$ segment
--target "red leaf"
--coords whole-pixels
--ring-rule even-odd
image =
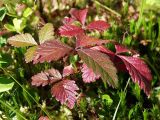
[[[51,68],[53,69],[50,69],[46,71],[39,73],[33,76],[32,76],[31,80],[32,78],[32,83],[30,84],[37,86],[42,86],[40,85],[45,86],[47,85],[55,82],[62,79],[62,77],[58,70]]]
[[[84,32],[82,28],[76,26],[74,25],[66,24],[64,25],[59,28],[59,32],[61,36],[71,37],[76,36],[76,35]]]
[[[76,37],[77,41],[76,39],[76,48],[81,47],[90,46],[95,45],[99,45],[107,43],[110,43],[112,41],[108,40],[101,40],[97,38],[87,36],[84,34],[78,34]]]
[[[47,73],[42,72],[40,73],[39,73],[33,76],[32,76],[31,80],[32,78],[32,83],[30,84],[37,86],[42,86],[40,85],[45,86],[49,84],[49,80],[46,74]]]
[[[82,70],[82,77],[84,82],[86,83],[95,82],[97,78],[98,80],[100,76],[101,75],[96,75],[91,68],[88,68],[86,64],[83,64],[82,67],[81,72]]]
[[[74,8],[72,8],[69,13],[70,13],[71,16],[81,22],[82,25],[86,24],[85,23],[86,17],[88,10],[89,9],[78,10]]]
[[[56,98],[57,101],[60,101],[61,104],[65,104],[71,109],[73,108],[77,98],[76,99],[76,95],[79,94],[75,91],[79,90],[78,86],[74,83],[76,82],[72,80],[65,80],[61,81],[53,86],[51,90],[52,96]]]
[[[97,50],[101,52],[106,54],[111,57],[111,60],[113,60],[115,56],[115,53],[111,51],[103,46],[96,46],[89,49],[96,50]]]
[[[36,54],[33,61],[34,64],[39,63],[37,62],[43,63],[45,61],[49,62],[53,60],[54,61],[55,61],[63,57],[67,54],[72,50],[72,48],[68,46],[57,40],[50,40],[52,41],[47,41],[39,46],[36,52]]]
[[[122,62],[122,58],[121,60],[118,56],[115,56],[113,62],[118,70],[119,71],[124,72],[128,72],[128,70],[127,70],[125,65],[123,61]]]
[[[123,72],[127,72],[126,68],[123,62],[120,58],[115,55],[115,53],[106,48],[102,46],[96,46],[91,48],[89,49],[91,49],[100,51],[108,55],[112,61],[115,65],[118,70]]]
[[[148,95],[150,95],[151,85],[152,76],[150,71],[146,64],[145,65],[144,61],[139,58],[133,57],[124,56],[118,55],[118,57],[120,57],[123,61],[126,66],[126,67],[129,72],[129,74],[130,74],[133,81],[138,83],[142,90],[143,88],[144,92]]]
[[[116,54],[125,53],[126,52],[130,52],[130,50],[129,50],[125,47],[122,45],[115,45],[116,50]]]
[[[80,57],[88,67],[92,69],[98,76],[99,73],[103,81],[108,83],[111,86],[115,88],[118,86],[118,82],[117,73],[116,75],[117,71],[117,70],[113,64],[113,63],[107,55],[98,51],[89,49],[80,49],[79,48],[78,53]]]
[[[72,64],[71,64],[68,66],[64,67],[63,72],[63,77],[69,76],[70,75],[74,73],[74,70]]]
[[[116,44],[115,46],[116,50],[116,54],[126,53],[127,52],[134,56],[138,57],[139,55],[135,50],[131,50],[126,48],[126,47],[122,45]]]
[[[87,29],[90,30],[96,30],[100,31],[100,32],[105,30],[109,28],[111,26],[109,24],[104,21],[100,20],[96,21],[94,21],[87,25]]]
[[[62,24],[72,24],[75,20],[76,19],[70,18],[64,18],[62,22],[64,23]]]
[[[37,120],[48,120],[50,119],[46,116],[42,116]]]

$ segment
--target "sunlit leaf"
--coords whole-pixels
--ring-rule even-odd
[[[21,33],[26,26],[26,19],[22,18],[21,19],[15,18],[13,20],[13,24],[16,30],[16,32]]]
[[[4,92],[9,90],[13,88],[14,84],[14,82],[12,80],[5,77],[0,77],[0,92]]]
[[[31,48],[27,49],[27,52],[25,54],[25,59],[26,63],[31,62],[33,59],[38,46],[32,46],[34,47],[29,47]]]
[[[39,40],[40,44],[44,43],[45,41],[53,39],[54,38],[53,34],[54,36],[54,29],[52,24],[50,23],[48,23],[44,25],[41,29],[38,34],[39,36]]]
[[[105,104],[110,106],[111,104],[112,106],[113,101],[109,95],[105,94],[103,96],[102,94],[102,99],[105,103]]]
[[[25,9],[23,13],[24,18],[25,17],[29,17],[33,12],[33,10],[32,9],[28,7],[28,8]]]
[[[37,45],[36,41],[34,39],[29,33],[24,33],[26,34],[21,34],[13,36],[8,39],[8,43],[12,45],[12,46],[19,47],[23,47]]]
[[[16,31],[16,30],[13,25],[9,24],[4,24],[4,27],[9,31]]]
[[[2,0],[2,3],[5,4],[15,4],[20,2],[20,0]]]
[[[5,16],[7,11],[5,7],[1,7],[0,10],[0,21],[4,21],[3,20]]]

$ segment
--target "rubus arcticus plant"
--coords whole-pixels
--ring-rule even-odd
[[[92,37],[86,34],[94,30],[101,32],[109,28],[111,26],[104,21],[100,20],[91,22],[87,26],[85,23],[88,9],[79,10],[72,8],[69,12],[71,16],[63,19],[63,25],[59,28],[59,32],[58,36],[68,37],[68,41],[64,42],[58,39],[54,39],[54,30],[52,24],[48,23],[43,26],[38,32],[39,38],[38,44],[34,39],[29,33],[21,34],[13,36],[8,39],[8,43],[16,47],[28,47],[27,51],[25,54],[25,60],[27,63],[33,61],[33,64],[55,61],[60,60],[65,63],[63,71],[59,71],[58,69],[52,68],[48,70],[44,71],[32,76],[32,80],[31,84],[35,86],[43,86],[50,85],[52,86],[51,91],[52,96],[56,98],[57,101],[68,106],[71,110],[73,108],[76,102],[79,89],[71,75],[72,74],[82,73],[82,77],[85,84],[86,83],[95,82],[96,80],[102,78],[103,82],[107,83],[114,88],[118,88],[118,83],[117,70],[128,72],[132,78],[133,82],[138,83],[141,89],[143,89],[146,95],[150,96],[152,75],[149,69],[145,63],[134,50],[127,49],[127,48],[113,40],[101,40],[97,38]],[[79,56],[75,63],[66,63],[67,59],[71,58],[68,56]],[[112,51],[104,45],[109,43],[112,43],[115,48],[115,52]]]

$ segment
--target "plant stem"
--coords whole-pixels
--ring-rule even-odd
[[[37,107],[40,107],[43,112],[48,116],[50,120],[52,120],[52,118],[50,114],[44,109],[42,108],[41,104],[39,104],[31,94],[18,82],[12,75],[7,72],[4,68],[0,67],[3,71],[9,75],[20,87],[32,98],[34,102],[37,102],[35,103],[39,106]]]
[[[94,2],[100,6],[104,8],[110,12],[114,14],[119,17],[122,17],[120,16],[122,15],[117,12],[102,4],[98,1],[97,0],[93,0],[93,2]]]
[[[122,99],[120,98],[119,102],[114,113],[113,119],[111,120],[115,120],[116,118],[117,113]],[[126,90],[130,81],[130,78],[129,78],[124,89],[124,92],[126,92]]]

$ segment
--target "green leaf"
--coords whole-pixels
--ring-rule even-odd
[[[32,25],[30,26],[36,26],[39,22],[39,17],[35,16],[32,16],[31,18],[32,20],[30,24]]]
[[[7,30],[13,32],[11,31],[16,31],[16,30],[13,25],[9,24],[5,24],[4,26]]]
[[[11,5],[13,4],[8,4],[6,5],[7,11],[7,15],[13,17],[18,17],[17,14],[16,9],[15,11],[15,6]]]
[[[36,52],[38,46],[32,46],[34,47],[29,47],[31,48],[27,49],[27,52],[25,54],[25,59],[26,63],[31,62],[33,60],[35,52]]]
[[[143,4],[144,10],[152,10],[158,12],[156,13],[160,13],[159,8],[160,10],[160,0],[143,0],[143,2],[138,0],[137,1],[137,7],[141,7],[143,3],[144,5]]]
[[[112,62],[109,57],[105,54],[95,50],[87,49],[80,49],[82,50],[78,50],[78,53],[82,60],[86,63],[89,68],[94,69],[92,70],[96,73],[94,74],[99,74],[104,82],[106,82],[111,86],[115,88],[116,87],[118,87],[118,78],[116,74],[117,72],[117,70]]]
[[[79,58],[78,55],[74,55],[73,57],[72,54],[69,58],[70,63],[72,64],[74,68],[76,68],[76,64]]]
[[[7,8],[4,7],[0,8],[0,21],[4,21],[3,20],[6,14],[6,9]]]
[[[8,63],[5,61],[0,61],[0,64],[4,63]]]
[[[54,38],[53,34],[54,36],[54,29],[52,24],[50,23],[48,23],[44,25],[39,32],[39,40],[40,44],[44,43],[45,41],[53,39]]]
[[[2,0],[2,3],[7,4],[16,4],[20,2],[20,0]]]
[[[4,67],[4,68],[9,66],[13,63],[13,59],[12,59],[10,54],[4,53],[0,53],[0,67]]]
[[[105,104],[111,106],[113,102],[113,101],[110,97],[109,95],[105,94],[103,95],[102,96],[102,100],[105,101]]]
[[[13,45],[11,46],[19,47],[23,47],[37,45],[36,41],[34,39],[29,33],[24,33],[26,34],[21,34],[13,36],[8,39],[9,44]]]
[[[28,9],[27,7],[23,13],[24,18],[25,17],[29,17],[33,12],[32,9],[28,7]]]
[[[133,93],[140,102],[141,96],[141,90],[137,82],[135,85],[132,85],[133,89],[132,88]]]
[[[86,113],[87,111],[87,100],[86,99],[82,97],[80,100],[79,106],[81,111],[83,111],[83,113]]]
[[[19,33],[23,32],[22,31],[26,26],[26,19],[23,18],[21,19],[14,18],[13,21],[14,26],[17,32]]]
[[[0,92],[4,92],[9,90],[13,88],[14,84],[14,82],[10,79],[5,78],[7,77],[0,77]]]
[[[143,114],[143,118],[144,120],[148,120],[149,119],[148,116],[148,110],[146,109],[144,109]]]
[[[138,102],[136,105],[132,106],[130,110],[129,109],[128,118],[130,120],[134,120],[132,119],[137,120],[141,120],[143,115],[142,116],[142,112],[140,108],[140,104]]]
[[[2,47],[5,43],[6,45],[6,38],[0,37],[0,47]]]
[[[1,61],[0,59],[0,67],[2,67],[2,64],[6,64],[8,62],[4,61]]]

